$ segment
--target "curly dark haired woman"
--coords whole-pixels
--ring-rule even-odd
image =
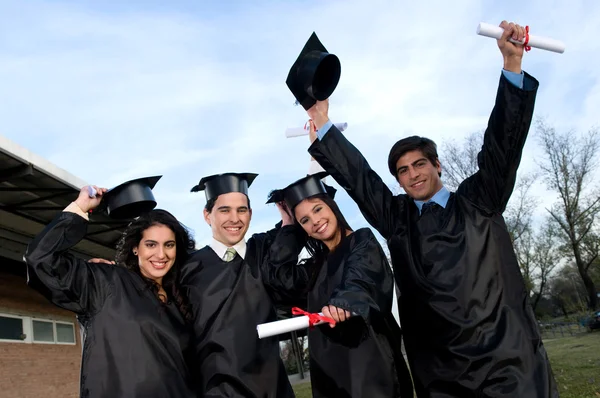
[[[186,260],[188,251],[194,248],[195,242],[186,229],[169,213],[163,210],[152,210],[141,215],[128,226],[118,245],[115,265],[87,262],[67,252],[86,236],[89,212],[98,206],[106,189],[94,187],[98,193],[93,199],[88,196],[88,187],[83,187],[76,201],[72,203],[62,212],[30,243],[25,256],[28,273],[28,284],[56,305],[76,313],[85,332],[81,373],[81,397],[193,397],[186,360],[190,337],[188,304],[178,287],[180,264]]]

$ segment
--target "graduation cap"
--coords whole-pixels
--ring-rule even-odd
[[[200,180],[198,184],[191,189],[191,192],[205,191],[206,199],[208,201],[222,194],[233,192],[239,192],[248,195],[248,188],[259,174],[249,173],[225,173],[204,177]]]
[[[151,211],[156,207],[157,203],[154,197],[152,190],[158,181],[163,176],[153,176],[140,178],[128,181],[117,186],[107,191],[104,195],[99,210],[108,214],[111,218],[118,219],[129,219],[137,217],[143,213]]]
[[[321,101],[327,99],[334,91],[339,81],[341,72],[341,65],[338,57],[333,54],[328,53],[327,51],[314,32],[313,32],[297,59],[292,66],[287,77],[286,83],[298,102],[307,110],[316,103],[317,100]]]
[[[333,199],[337,190],[331,186],[323,183],[321,179],[327,176],[328,172],[319,172],[305,177],[296,181],[285,188],[279,190],[275,190],[270,193],[267,203],[275,203],[285,201],[289,209],[292,210],[303,200],[320,194],[324,194],[328,195]]]

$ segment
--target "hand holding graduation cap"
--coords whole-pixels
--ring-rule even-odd
[[[78,198],[74,201],[84,213],[86,213],[96,208],[100,203],[104,194],[108,190],[105,188],[100,188],[94,185],[92,186],[85,186],[81,189]],[[91,192],[90,187],[95,191],[95,195],[91,197],[90,192]]]
[[[315,124],[311,118],[309,121],[309,138],[311,145],[317,138],[317,132],[316,134],[317,129]]]
[[[308,115],[315,125],[316,129],[320,129],[324,125],[326,124],[329,119],[328,115],[329,103],[329,99],[327,99],[322,101],[318,101],[307,110]]]
[[[282,226],[291,225],[295,224],[294,223],[294,218],[290,210],[284,200],[283,202],[277,202],[276,205],[281,215],[282,222]]]

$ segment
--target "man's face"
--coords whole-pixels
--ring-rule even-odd
[[[243,240],[248,229],[252,213],[248,206],[248,199],[246,195],[238,192],[232,192],[219,195],[211,212],[204,210],[205,221],[211,226],[213,237],[218,241],[230,247]]]
[[[435,165],[428,160],[420,150],[415,150],[406,153],[396,162],[397,178],[401,186],[409,196],[416,200],[427,201],[442,188],[442,183],[439,174],[442,170],[438,160]]]

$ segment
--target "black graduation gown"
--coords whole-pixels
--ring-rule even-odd
[[[530,126],[538,84],[536,80],[525,72],[524,89],[517,88],[501,76],[495,104],[485,134],[482,149],[478,155],[479,170],[463,182],[451,196],[445,209],[438,206],[433,213],[426,212],[420,217],[415,202],[406,195],[394,196],[356,148],[334,127],[319,141],[314,142],[308,151],[352,197],[369,223],[387,239],[401,296],[399,304],[406,349],[417,393],[421,397],[544,397],[559,396],[519,267],[502,214],[513,190],[522,151]]]
[[[273,299],[264,283],[259,265],[276,233],[271,231],[267,233],[255,234],[248,240],[245,260],[238,255],[230,262],[223,261],[209,245],[193,254],[182,270],[182,284],[188,295],[195,319],[194,323],[195,339],[194,343],[195,363],[193,377],[199,388],[198,395],[204,397],[283,398],[295,396],[280,356],[278,338],[259,339],[256,328],[258,324],[275,321],[277,317]]]
[[[139,275],[122,267],[104,264],[89,263],[66,252],[83,239],[87,231],[87,221],[79,215],[63,211],[29,244],[25,256],[28,274],[28,284],[57,306],[76,313],[85,334],[83,345],[81,372],[81,397],[92,398],[141,397],[174,398],[195,396],[189,385],[189,373],[184,356],[189,342],[191,332],[174,304],[162,304]]]
[[[367,228],[359,229],[344,239],[328,257],[319,270],[313,271],[316,275],[314,282],[308,280],[311,273],[300,265],[296,265],[301,247],[294,242],[295,237],[291,226],[282,228],[273,246],[267,263],[273,278],[270,286],[289,292],[293,285],[296,290],[306,290],[308,285],[307,306],[309,312],[319,313],[324,305],[333,305],[359,315],[337,324],[333,329],[326,325],[320,325],[308,333],[310,356],[310,372],[313,397],[320,398],[370,398],[413,397],[413,388],[409,372],[401,351],[401,332],[391,312],[394,283],[392,272],[384,253],[371,230]],[[294,252],[288,248],[295,246],[300,249]]]

